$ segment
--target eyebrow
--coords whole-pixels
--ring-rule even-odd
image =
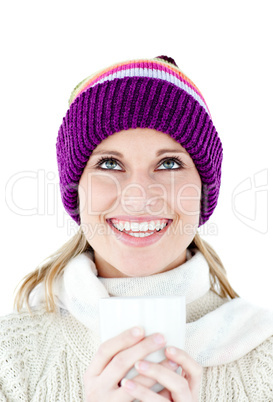
[[[176,149],[160,149],[162,150],[158,150],[156,154],[157,157],[163,154],[168,153],[182,153],[186,154],[186,151],[183,149],[180,150]],[[124,157],[122,156],[124,155],[117,151],[105,150],[100,150],[102,151],[97,151],[93,152],[94,157],[96,155],[110,154],[119,157]]]

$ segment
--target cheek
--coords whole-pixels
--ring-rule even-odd
[[[114,178],[110,177],[103,173],[99,173],[97,174],[90,174],[81,180],[79,188],[80,210],[81,215],[85,218],[91,219],[103,213],[109,213],[111,209],[115,208],[115,202],[117,198],[120,191],[118,181]]]
[[[177,204],[179,211],[185,215],[194,215],[198,214],[200,209],[200,205],[201,189],[191,185],[187,185],[187,186],[180,188],[177,194]]]
[[[175,199],[177,212],[185,217],[186,216],[191,220],[199,217],[200,210],[201,188],[201,181],[198,176],[194,179],[179,184],[181,185],[177,185],[175,189]]]
[[[185,242],[185,249],[194,237],[196,233],[198,226],[200,215],[201,186],[201,181],[197,180],[195,183],[192,181],[175,186],[175,205],[174,209],[177,219],[173,227],[172,235],[174,233],[177,241],[181,244],[181,240]]]

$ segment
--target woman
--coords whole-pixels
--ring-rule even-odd
[[[25,279],[17,295],[16,304],[19,313],[1,318],[0,386],[2,399],[10,401],[69,401],[168,401],[273,401],[273,313],[254,306],[241,299],[229,284],[224,267],[214,250],[199,237],[197,229],[209,219],[215,209],[219,193],[221,176],[222,146],[204,98],[196,86],[180,70],[172,58],[161,56],[151,60],[133,60],[112,65],[81,82],[72,92],[69,108],[58,133],[57,152],[61,194],[65,209],[80,227],[78,233]],[[160,332],[146,337],[143,328],[132,328],[100,345],[98,326],[98,300],[108,296],[169,295],[185,295],[187,307],[186,343],[184,351],[169,345]],[[165,347],[166,360],[155,365],[144,360],[147,354]],[[132,380],[125,379],[126,374],[134,364],[139,374]],[[158,394],[149,389],[157,382],[164,387]],[[176,370],[182,368],[181,376]]]

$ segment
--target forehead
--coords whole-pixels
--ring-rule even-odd
[[[105,149],[106,151],[109,147],[113,148],[131,148],[137,146],[145,149],[149,148],[149,150],[156,150],[164,148],[179,151],[183,151],[186,153],[188,152],[183,148],[181,144],[176,141],[167,134],[161,132],[154,129],[144,128],[138,128],[134,129],[130,128],[130,129],[121,131],[113,134],[108,137],[104,140],[95,148],[94,153],[98,152]]]

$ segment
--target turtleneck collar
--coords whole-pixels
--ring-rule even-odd
[[[146,277],[107,278],[98,277],[99,279],[107,291],[110,296],[121,296],[125,297],[140,296],[166,296],[171,295],[175,296],[182,295],[186,297],[186,304],[190,303],[206,294],[210,288],[209,271],[209,267],[201,252],[195,249],[191,252],[187,249],[187,261],[176,268],[171,270]]]

